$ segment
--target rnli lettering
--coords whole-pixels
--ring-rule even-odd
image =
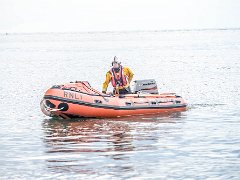
[[[74,97],[74,93],[70,93],[69,91],[69,98],[73,99]]]
[[[64,91],[64,97],[67,98],[79,100],[82,99],[82,96],[79,94],[72,92],[68,92]]]

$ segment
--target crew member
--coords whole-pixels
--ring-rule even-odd
[[[113,93],[116,94],[130,94],[131,92],[130,87],[130,83],[132,79],[134,74],[133,73],[128,67],[124,67],[121,65],[121,61],[120,63],[115,55],[113,62],[112,60],[112,66],[110,70],[106,73],[106,79],[104,83],[103,84],[102,93],[106,93],[110,81],[114,89]]]

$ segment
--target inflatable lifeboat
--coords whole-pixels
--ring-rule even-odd
[[[139,81],[142,82],[147,82],[144,88],[144,83],[139,85],[139,82],[135,81],[135,86],[134,90],[132,94],[120,95],[108,94],[104,94],[92,88],[87,81],[77,81],[62,85],[55,85],[48,89],[45,94],[40,104],[42,112],[46,115],[52,117],[60,117],[66,119],[74,117],[93,117],[97,118],[116,117],[128,116],[135,115],[154,114],[172,112],[183,111],[187,109],[187,105],[183,98],[179,96],[174,93],[165,93],[159,94],[155,82],[156,81]]]

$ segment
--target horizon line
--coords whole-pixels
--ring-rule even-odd
[[[233,27],[229,28],[197,28],[189,29],[191,28],[175,29],[170,29],[152,30],[105,30],[87,31],[52,31],[34,32],[0,32],[1,35],[18,34],[51,34],[53,33],[60,34],[77,33],[75,34],[81,33],[85,34],[92,33],[119,33],[130,32],[128,33],[135,32],[166,32],[183,31],[206,31],[223,30],[221,31],[228,30],[240,30],[240,27]]]

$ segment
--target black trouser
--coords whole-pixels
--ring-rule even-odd
[[[126,87],[128,88],[119,89],[119,94],[131,94],[131,92],[130,87]],[[114,94],[116,94],[116,90],[114,88]]]

